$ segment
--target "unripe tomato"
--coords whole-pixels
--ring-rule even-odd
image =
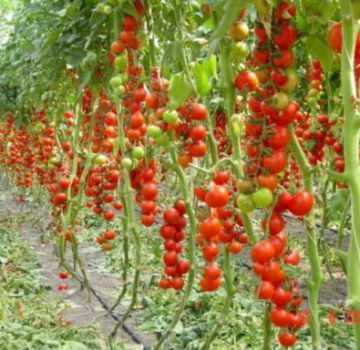
[[[162,134],[162,132],[161,128],[155,125],[149,125],[147,129],[147,135],[155,139],[159,138]]]
[[[167,123],[171,124],[175,123],[178,119],[178,115],[177,111],[173,110],[174,111],[165,111],[163,115],[163,120]]]
[[[138,146],[134,148],[133,147],[132,153],[132,157],[136,159],[142,159],[144,157],[145,153],[144,149],[142,147]]]
[[[122,166],[126,169],[130,169],[132,167],[133,163],[131,159],[129,158],[123,158],[121,161]]]
[[[251,199],[252,199],[256,206],[263,207],[268,207],[273,201],[273,194],[271,190],[265,187],[263,188],[261,188],[255,192],[251,195]]]
[[[239,195],[236,201],[236,204],[238,208],[242,211],[246,212],[250,212],[254,210],[256,208],[256,204],[253,201],[251,196],[250,195],[246,195],[240,194],[242,195]]]
[[[246,23],[242,22],[235,22],[230,29],[229,34],[232,39],[236,41],[241,41],[246,38],[249,32],[249,29]]]

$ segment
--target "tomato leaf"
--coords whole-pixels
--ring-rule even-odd
[[[217,68],[216,70],[217,65],[216,56],[212,54],[209,59],[204,60],[201,62],[194,65],[192,70],[195,78],[196,87],[198,94],[202,97],[206,96],[210,92],[212,85],[209,80],[212,76],[217,77]]]
[[[193,90],[191,83],[186,79],[185,73],[179,73],[181,74],[174,75],[171,79],[169,94],[170,102],[170,109],[174,109],[178,108],[181,104],[183,102],[189,97]]]
[[[333,194],[330,199],[329,201],[330,205],[329,206],[329,210],[330,220],[333,221],[339,220],[347,203],[349,199],[350,194],[349,189],[341,189]]]
[[[323,40],[322,40],[317,37],[309,37],[307,40],[307,48],[310,54],[314,57],[318,58],[320,61],[325,71],[327,71],[331,70],[332,62],[333,52],[329,45]]]

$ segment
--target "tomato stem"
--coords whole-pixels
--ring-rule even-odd
[[[341,71],[341,87],[344,110],[344,117],[343,140],[345,167],[344,176],[350,189],[351,199],[352,221],[352,232],[349,245],[347,257],[347,266],[348,288],[347,307],[352,310],[360,310],[360,208],[360,176],[359,153],[359,143],[360,135],[359,124],[360,124],[355,103],[357,99],[356,85],[354,73],[354,63],[355,46],[357,39],[357,31],[356,22],[352,15],[351,0],[341,0],[340,3],[342,15],[342,38]],[[360,349],[360,323],[355,321],[353,325],[356,348]]]
[[[307,229],[307,248],[308,256],[311,268],[310,277],[307,282],[308,288],[310,311],[310,328],[312,340],[312,346],[314,350],[318,350],[321,346],[320,325],[318,307],[318,302],[320,289],[323,279],[323,277],[319,255],[318,246],[318,240],[317,233],[315,229],[315,213],[313,208],[310,213],[305,217],[305,221]],[[293,125],[290,123],[289,128],[291,135],[291,141],[290,148],[298,163],[304,179],[304,188],[313,195],[313,176],[311,167],[296,137]]]

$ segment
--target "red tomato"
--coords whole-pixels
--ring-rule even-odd
[[[262,240],[264,241],[260,241],[254,245],[254,246],[251,250],[251,257],[254,262],[256,262],[263,263],[268,261],[274,257],[275,255],[275,251],[271,243],[267,240]]]
[[[205,200],[208,205],[213,208],[217,208],[222,207],[226,205],[229,199],[229,193],[225,187],[220,185],[214,185],[207,193],[205,197]]]
[[[274,150],[272,154],[273,155],[263,157],[262,162],[263,167],[267,169],[271,174],[275,174],[280,172],[284,170],[287,164],[287,157],[286,153],[282,150]]]
[[[255,90],[258,86],[258,79],[254,73],[250,71],[242,71],[241,73],[240,71],[236,77],[235,84],[237,89],[241,91],[246,90]]]
[[[294,195],[293,198],[288,207],[289,210],[295,215],[301,216],[309,213],[313,207],[314,201],[314,197],[311,193],[306,190],[301,190]]]
[[[279,341],[282,345],[286,347],[290,347],[295,344],[297,340],[297,336],[294,334],[286,330],[280,332],[278,336]]]

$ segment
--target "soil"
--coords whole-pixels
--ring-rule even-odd
[[[51,224],[52,217],[42,208],[30,203],[18,203],[16,195],[4,190],[0,199],[0,217],[10,216],[15,217],[26,214],[26,220],[19,225],[19,234],[29,242],[29,246],[35,253],[42,268],[42,278],[45,284],[51,287],[51,294],[59,296],[66,305],[68,309],[53,317],[62,319],[70,324],[81,326],[97,323],[104,334],[111,334],[117,322],[115,318],[119,319],[126,309],[126,305],[129,301],[124,298],[122,304],[114,310],[113,316],[109,315],[103,305],[111,306],[116,300],[110,295],[116,285],[121,288],[121,281],[104,268],[105,264],[105,253],[99,250],[94,251],[92,243],[85,243],[81,245],[80,254],[87,270],[90,284],[100,300],[81,287],[80,283],[72,277],[66,280],[70,288],[66,291],[60,291],[56,288],[60,282],[59,275],[58,257],[55,244],[44,244],[38,231],[45,232]],[[134,350],[149,349],[155,338],[151,333],[138,331],[135,319],[130,317],[124,324],[123,329],[119,329],[117,334],[126,344],[127,350]]]

